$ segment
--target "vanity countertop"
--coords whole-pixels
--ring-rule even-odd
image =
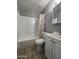
[[[54,38],[60,41],[61,41],[61,35],[59,35],[51,33],[44,32],[44,35],[46,35],[50,37]]]

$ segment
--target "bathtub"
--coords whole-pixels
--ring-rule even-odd
[[[18,40],[17,41],[17,48],[19,49],[20,48],[24,48],[33,47],[35,44],[35,40],[38,38],[32,37],[27,37],[25,38],[21,38]]]

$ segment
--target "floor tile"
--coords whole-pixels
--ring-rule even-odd
[[[44,52],[43,53],[38,53],[35,48],[24,48],[24,49],[20,49],[17,51],[18,56],[20,56],[20,57],[17,57],[17,59],[46,59]],[[21,56],[22,56],[22,57]],[[27,56],[27,57],[26,57]]]
[[[38,59],[38,56],[34,56],[34,59]]]
[[[17,55],[24,55],[25,51],[24,53],[24,49],[18,49],[17,51]]]
[[[38,55],[38,59],[42,59],[42,56],[40,55]]]

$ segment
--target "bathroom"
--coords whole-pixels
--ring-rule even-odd
[[[17,0],[17,59],[61,59],[61,0]]]
[[[0,59],[79,59],[79,0],[61,0],[63,1],[57,0],[0,0],[0,32]]]

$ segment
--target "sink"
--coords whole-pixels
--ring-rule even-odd
[[[56,37],[61,38],[61,33],[57,32],[53,32],[52,34],[51,32],[51,36],[55,36]]]
[[[61,39],[61,34],[58,32],[49,33],[45,32],[45,35],[49,35],[48,36],[56,38]]]

